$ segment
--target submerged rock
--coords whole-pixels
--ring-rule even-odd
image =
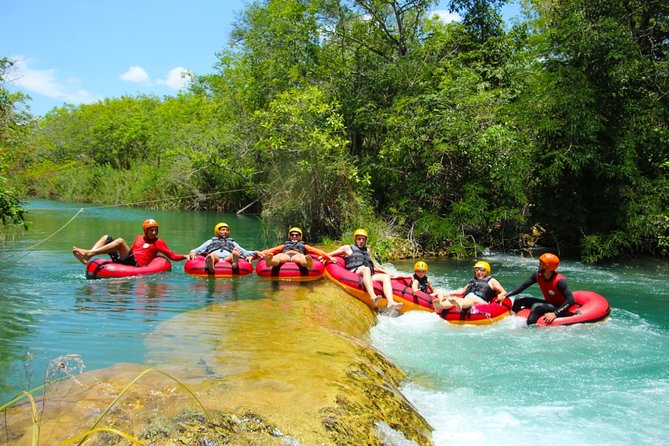
[[[50,385],[41,403],[44,408],[40,417],[40,444],[52,444],[85,432],[129,383],[147,367],[155,367],[168,375],[155,371],[147,372],[109,409],[98,426],[113,426],[148,444],[159,445],[195,444],[214,445],[229,444],[332,445],[432,444],[430,426],[397,389],[405,375],[368,343],[367,333],[374,322],[374,314],[364,305],[326,281],[316,285],[282,284],[267,297],[255,300],[225,302],[180,315],[160,325],[147,340],[148,365],[124,364],[79,375],[76,380]],[[12,444],[31,444],[30,406],[24,404],[9,411],[6,420]],[[120,440],[114,432],[96,433],[89,444],[114,444]]]

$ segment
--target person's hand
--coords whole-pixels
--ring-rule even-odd
[[[556,313],[554,312],[549,312],[544,315],[544,320],[547,324],[551,324],[557,317]]]
[[[190,260],[194,260],[196,256],[196,253],[191,251],[187,256],[188,259]]]
[[[260,251],[257,251],[256,254],[257,257],[264,260],[265,256],[264,252]]]

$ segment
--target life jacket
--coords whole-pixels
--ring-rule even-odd
[[[345,258],[345,268],[348,270],[354,270],[361,266],[365,266],[369,267],[373,275],[374,272],[374,268],[370,253],[366,246],[360,249],[357,245],[353,244],[349,246],[353,249],[351,254]]]
[[[421,279],[414,272],[413,279],[418,282],[418,286],[420,290],[421,291],[429,294],[428,283],[428,276],[426,275]]]
[[[465,290],[465,295],[472,293],[488,302],[492,301],[492,298],[496,296],[495,290],[491,287],[489,283],[493,276],[488,276],[482,279],[472,278],[468,283]]]
[[[234,239],[230,238],[213,237],[209,245],[205,248],[205,252],[203,254],[205,256],[215,251],[220,250],[232,252],[235,247]]]
[[[300,254],[305,254],[305,245],[304,241],[300,240],[296,242],[293,242],[289,240],[284,243],[284,247],[282,252],[285,253],[289,251],[296,251],[302,253]]]
[[[560,307],[566,300],[566,298],[558,288],[557,285],[558,281],[564,279],[564,276],[558,273],[554,272],[552,277],[547,281],[542,273],[537,273],[537,282],[541,289],[545,300],[556,307]]]

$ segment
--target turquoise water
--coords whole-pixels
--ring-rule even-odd
[[[381,317],[372,331],[373,344],[410,375],[402,390],[435,429],[435,443],[445,445],[665,445],[669,436],[669,336],[669,287],[666,263],[656,261],[594,266],[565,261],[560,268],[574,289],[589,289],[606,296],[612,308],[611,318],[604,323],[554,328],[527,328],[521,318],[509,317],[497,324],[485,327],[446,325],[433,314],[413,313],[397,318]],[[536,260],[506,256],[487,256],[503,285],[509,290],[536,269]],[[433,274],[438,286],[448,289],[460,287],[466,280],[471,265],[462,263],[457,274],[450,265],[437,265]]]
[[[667,262],[639,261],[593,266],[565,260],[560,269],[574,289],[590,289],[607,297],[612,307],[611,319],[599,324],[544,329],[526,328],[523,321],[510,317],[490,327],[448,325],[434,314],[415,312],[394,318],[381,315],[370,333],[372,344],[409,375],[401,390],[435,429],[434,440],[437,445],[601,445],[664,445],[669,437],[669,341],[669,287]],[[67,354],[79,354],[88,371],[122,362],[147,363],[146,339],[163,322],[185,312],[228,301],[260,299],[277,291],[276,284],[252,276],[233,281],[195,279],[183,273],[183,262],[174,262],[171,273],[129,279],[86,281],[83,266],[69,253],[73,244],[86,247],[104,233],[132,238],[145,218],[154,217],[161,223],[161,235],[175,252],[184,253],[212,235],[213,225],[222,219],[232,225],[232,236],[248,249],[274,245],[263,240],[264,229],[256,218],[211,213],[146,211],[141,209],[87,208],[71,223],[63,227],[85,205],[37,201],[30,204],[31,230],[0,250],[0,319],[0,401],[6,401],[21,390],[41,384],[51,369],[48,362]],[[490,255],[493,273],[508,290],[524,279],[536,268],[536,261],[515,256]],[[472,262],[429,261],[431,279],[438,288],[450,289],[462,286],[470,276]],[[399,262],[390,266],[408,272],[414,262]],[[318,294],[319,283],[299,284]],[[537,296],[538,288],[526,290]]]

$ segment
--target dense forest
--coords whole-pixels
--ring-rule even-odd
[[[27,98],[9,93],[2,77],[12,62],[4,58],[0,72],[0,209],[5,225],[24,222],[18,196],[104,203],[135,203],[151,207],[254,212],[275,228],[303,225],[311,240],[340,239],[358,226],[369,228],[376,249],[388,256],[445,255],[468,258],[485,248],[509,251],[548,246],[592,262],[623,256],[669,254],[669,2],[657,0],[523,0],[523,17],[512,24],[504,23],[499,11],[505,0],[451,0],[448,6],[463,18],[460,22],[445,23],[429,14],[437,2],[428,0],[258,0],[250,2],[235,24],[230,42],[221,49],[211,73],[194,75],[188,91],[173,97],[144,96],[111,98],[94,104],[56,108],[39,120],[21,112]]]

